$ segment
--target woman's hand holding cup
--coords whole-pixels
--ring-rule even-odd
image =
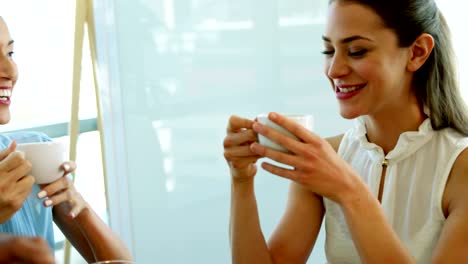
[[[37,195],[38,199],[43,199],[44,206],[49,207],[55,207],[60,204],[61,210],[67,214],[69,218],[75,218],[81,212],[88,207],[82,196],[77,192],[71,180],[67,175],[71,174],[76,168],[76,164],[72,161],[67,161],[68,148],[64,142],[60,141],[48,141],[46,142],[38,142],[19,144],[16,149],[24,153],[25,158],[30,162],[31,173],[34,178],[36,183],[40,185],[41,190]]]
[[[224,156],[230,168],[232,179],[235,182],[243,182],[252,181],[257,171],[255,164],[256,162],[261,156],[251,151],[250,146],[253,143],[258,141],[256,132],[253,131],[252,126],[254,121],[236,116],[231,116],[227,128],[227,134],[223,142],[224,148]]]
[[[42,190],[37,194],[38,198],[42,199],[47,197],[43,202],[44,206],[50,207],[59,205],[63,207],[68,217],[72,219],[79,215],[82,211],[87,209],[88,205],[79,192],[76,190],[72,181],[67,175],[73,172],[76,168],[76,164],[72,161],[68,161],[63,163],[61,167],[64,172],[63,176],[51,183],[41,185]]]
[[[0,223],[3,223],[9,220],[22,206],[24,202],[31,192],[34,182],[34,178],[27,174],[31,168],[31,164],[24,158],[24,153],[16,151],[16,143],[14,140],[7,149],[5,149],[0,152]]]
[[[266,162],[262,162],[262,168],[275,175],[289,179],[307,187],[314,192],[337,202],[341,202],[350,194],[354,193],[352,190],[359,181],[359,178],[349,165],[341,159],[329,143],[324,139],[314,133],[293,119],[286,116],[275,113],[271,113],[267,116],[272,122],[283,128],[295,137],[295,139],[268,125],[263,125],[257,122],[253,126],[254,131],[285,149],[280,150],[259,144],[252,144],[251,149],[253,153],[270,159],[282,164],[290,166],[290,168],[285,168]]]

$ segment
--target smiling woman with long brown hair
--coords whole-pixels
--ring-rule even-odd
[[[326,225],[326,253],[328,263],[468,263],[468,224],[468,151],[468,117],[466,107],[459,93],[449,30],[443,16],[433,0],[404,0],[386,1],[330,0],[326,29],[322,37],[324,42],[325,72],[344,118],[355,119],[355,125],[345,133],[336,137],[324,139],[277,113],[270,113],[270,119],[297,136],[301,141],[295,141],[255,121],[235,116],[229,120],[228,133],[224,141],[225,157],[230,167],[232,182],[230,233],[233,263],[305,263],[314,245],[323,219]],[[290,166],[294,169],[279,167],[267,162],[260,164],[264,170],[292,181],[286,211],[281,221],[267,243],[261,231],[254,189],[255,163],[262,156]],[[257,134],[262,134],[289,150],[286,154],[257,144]]]

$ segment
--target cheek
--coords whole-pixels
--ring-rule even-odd
[[[383,78],[384,74],[383,68],[384,68],[379,62],[372,60],[363,60],[361,61],[360,61],[354,65],[354,71],[362,78],[368,81],[377,81]]]
[[[13,71],[12,78],[13,86],[15,85],[18,79],[18,75],[19,75],[17,66],[14,62],[13,67]]]

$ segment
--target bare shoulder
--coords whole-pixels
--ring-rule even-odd
[[[468,187],[468,148],[465,148],[459,155],[454,163],[447,182],[444,195],[444,213],[448,214],[454,209],[459,206],[462,205],[468,208],[468,194],[466,191]]]
[[[324,138],[333,148],[337,153],[341,142],[344,135],[345,134],[341,134],[333,137]]]
[[[465,148],[459,155],[456,160],[453,166],[452,171],[453,172],[460,172],[461,169],[461,172],[467,172],[468,166],[468,148]],[[466,176],[468,176],[467,174]]]
[[[466,224],[468,220],[468,192],[465,191],[468,187],[468,148],[459,154],[453,166],[446,184],[443,200],[443,208],[446,219],[437,245],[433,252],[432,263],[468,263],[468,256],[465,249],[468,248],[468,241],[466,238],[468,235],[468,225]]]

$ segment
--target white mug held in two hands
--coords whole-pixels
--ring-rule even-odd
[[[67,161],[67,157],[68,151],[65,143],[58,141],[53,141],[49,142],[40,142],[17,144],[16,150],[24,153],[26,159],[30,162],[32,166],[30,174],[34,177],[37,184],[45,184],[53,182],[64,175],[64,171],[62,167],[62,164]]]
[[[273,128],[279,132],[287,136],[296,140],[300,140],[296,136],[291,133],[284,128],[271,121],[268,117],[268,114],[262,114],[257,116],[257,119],[260,124]],[[311,131],[313,131],[314,120],[312,115],[290,114],[285,114],[284,116],[295,121]],[[288,150],[260,134],[258,134],[259,139],[259,143],[264,146],[283,152],[288,152]]]

